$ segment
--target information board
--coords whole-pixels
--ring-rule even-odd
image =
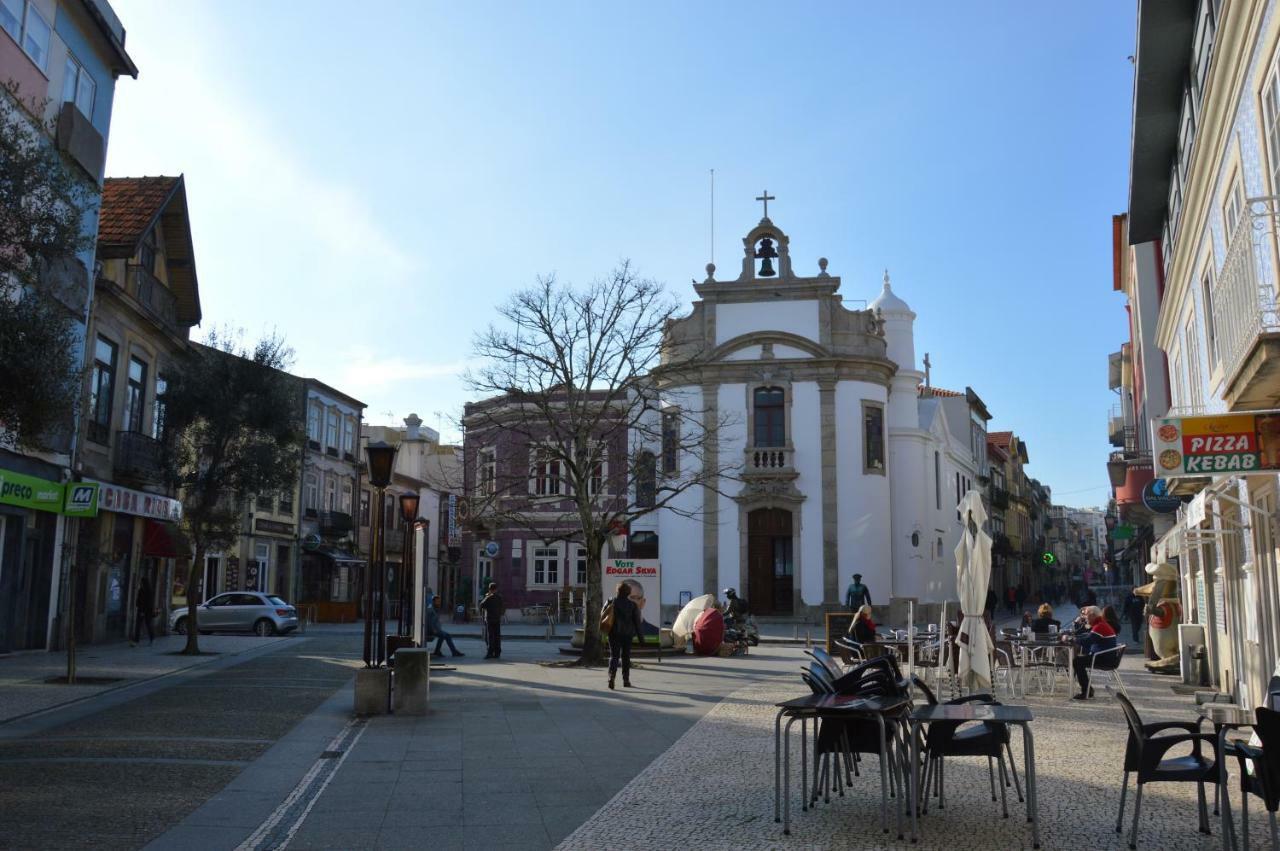
[[[837,655],[834,639],[846,635],[854,620],[855,612],[829,612],[825,614],[826,637],[826,644],[827,652],[833,655]]]

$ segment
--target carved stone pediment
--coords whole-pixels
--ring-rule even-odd
[[[749,476],[745,477],[745,484],[740,493],[734,497],[735,501],[749,509],[760,507],[779,506],[792,507],[797,506],[807,498],[795,486],[796,475],[787,477],[774,476],[757,478]]]

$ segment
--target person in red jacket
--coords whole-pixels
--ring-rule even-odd
[[[1103,618],[1101,610],[1095,606],[1087,606],[1084,613],[1090,629],[1079,638],[1079,651],[1072,664],[1081,692],[1072,699],[1083,700],[1093,697],[1093,692],[1088,683],[1088,670],[1090,666],[1091,657],[1104,651],[1114,649],[1117,645],[1116,630]],[[1117,663],[1114,652],[1099,660],[1094,666],[1098,669],[1113,669]]]

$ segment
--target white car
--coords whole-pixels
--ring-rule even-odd
[[[286,634],[297,629],[299,624],[296,609],[277,596],[256,592],[234,591],[223,593],[213,597],[198,607],[197,626],[201,633],[226,631],[231,632],[252,632],[261,636]],[[169,618],[170,629],[179,634],[186,634],[189,613],[187,607],[171,610]]]

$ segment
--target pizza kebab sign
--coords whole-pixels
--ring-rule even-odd
[[[1227,476],[1266,470],[1280,470],[1280,411],[1253,412],[1154,419],[1152,426],[1156,475],[1164,479],[1186,476]]]

